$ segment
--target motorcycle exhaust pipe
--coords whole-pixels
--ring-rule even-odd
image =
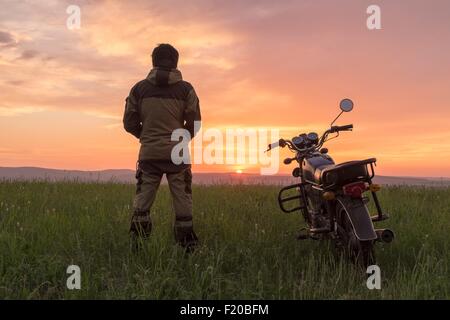
[[[392,230],[388,229],[376,229],[375,231],[377,235],[377,240],[381,242],[388,243],[392,242],[395,237],[394,233]]]

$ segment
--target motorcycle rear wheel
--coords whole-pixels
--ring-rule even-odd
[[[364,268],[365,268],[376,263],[374,248],[374,241],[362,241],[357,238],[352,224],[351,223],[345,210],[339,202],[336,207],[336,224],[337,240],[336,247],[345,254],[344,255],[356,264]]]

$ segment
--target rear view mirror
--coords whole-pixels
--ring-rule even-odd
[[[352,111],[354,105],[352,100],[348,99],[343,99],[340,103],[339,105],[341,110],[344,112],[348,112]]]

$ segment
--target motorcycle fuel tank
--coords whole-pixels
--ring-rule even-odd
[[[329,166],[336,164],[331,157],[326,154],[317,153],[310,157],[303,159],[303,175],[305,180],[311,182],[316,183],[320,183],[320,174],[317,175],[315,172]]]

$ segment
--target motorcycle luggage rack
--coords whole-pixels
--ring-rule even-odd
[[[279,192],[278,196],[278,200],[279,206],[282,211],[286,213],[290,213],[296,211],[303,211],[303,213],[305,213],[307,209],[306,204],[305,189],[304,191],[305,184],[303,183],[297,183],[299,184],[294,184],[289,186],[283,187]],[[283,198],[283,193],[294,188],[298,188],[300,189],[298,195],[290,196]],[[299,205],[293,208],[285,208],[284,203],[292,201],[299,199]]]

